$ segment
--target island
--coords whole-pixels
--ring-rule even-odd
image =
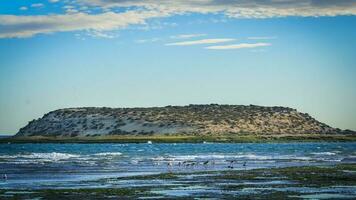
[[[7,140],[22,142],[30,141],[45,142],[49,141],[72,142],[189,142],[233,142],[300,141],[316,140],[339,141],[356,141],[356,132],[351,130],[342,130],[338,128],[334,128],[313,118],[309,114],[300,112],[292,108],[277,106],[272,107],[252,105],[229,105],[208,104],[204,105],[195,105],[179,106],[124,108],[92,107],[66,108],[53,111],[46,114],[41,118],[30,121],[25,127],[21,128],[15,136]]]

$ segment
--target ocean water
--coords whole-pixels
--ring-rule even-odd
[[[7,180],[0,181],[0,189],[29,189],[52,188],[75,188],[98,187],[109,187],[111,186],[94,182],[104,178],[109,178],[170,172],[186,172],[220,170],[226,170],[232,160],[234,161],[233,170],[295,166],[318,165],[332,165],[340,163],[356,163],[356,143],[248,143],[238,144],[213,143],[195,144],[186,143],[168,144],[88,144],[0,144],[0,176],[6,174]]]

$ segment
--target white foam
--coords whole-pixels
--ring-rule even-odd
[[[56,161],[79,157],[79,155],[65,153],[61,153],[53,152],[51,153],[33,153],[28,155],[24,155],[22,156],[23,158],[38,159],[43,159]]]
[[[0,156],[0,158],[7,159],[17,159],[18,163],[32,163],[32,161],[37,162],[56,162],[66,160],[73,158],[77,158],[81,155],[72,154],[64,153],[53,152],[49,153],[38,153],[24,154],[8,155],[4,155]]]
[[[303,156],[287,155],[281,155],[273,157],[273,159],[280,160],[306,160],[304,161],[312,160],[312,158],[311,157]]]
[[[336,155],[336,153],[332,152],[315,152],[310,154],[317,155]]]
[[[123,154],[120,152],[101,152],[103,153],[99,153],[93,154],[96,156],[119,156]]]
[[[235,158],[242,158],[254,160],[269,160],[274,158],[271,156],[256,155],[254,154],[246,154],[244,155],[240,155],[232,157]]]

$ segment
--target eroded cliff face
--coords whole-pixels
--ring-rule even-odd
[[[165,134],[188,134],[209,135],[249,133],[254,134],[331,134],[344,133],[340,129],[336,129],[329,126],[316,120],[307,114],[299,112],[297,110],[285,107],[267,107],[251,105],[250,106],[232,105],[223,105],[212,104],[208,105],[170,106],[163,107],[141,108],[70,108],[53,111],[46,114],[41,118],[30,122],[18,132],[16,136],[45,136],[68,137],[75,137],[80,136],[85,137],[107,135],[142,135]]]

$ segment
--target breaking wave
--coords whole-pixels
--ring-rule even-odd
[[[317,155],[328,155],[326,156],[336,155],[336,153],[332,152],[315,152],[310,154]]]
[[[99,153],[93,154],[96,156],[119,156],[123,154],[119,152],[101,152],[103,153]]]
[[[49,153],[36,153],[26,154],[6,155],[1,155],[0,158],[3,159],[8,160],[12,160],[19,163],[23,163],[42,162],[58,162],[80,157],[81,156],[76,154],[62,153],[56,152],[53,152]]]

